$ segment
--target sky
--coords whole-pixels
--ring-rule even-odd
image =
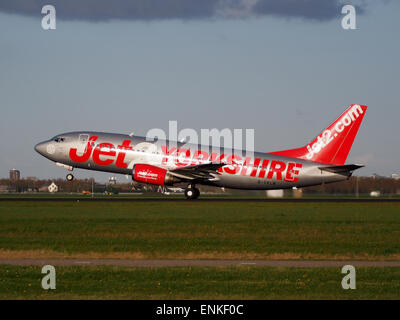
[[[33,146],[62,132],[89,130],[144,135],[152,128],[168,130],[169,119],[178,121],[178,129],[193,128],[199,132],[203,128],[255,129],[255,150],[268,152],[303,146],[330,124],[352,103],[370,106],[346,162],[366,164],[359,175],[400,173],[400,150],[398,128],[400,113],[399,93],[400,85],[399,1],[271,0],[140,0],[134,1],[72,0],[68,1],[4,0],[0,4],[0,177],[8,177],[9,168],[19,168],[23,177],[53,178],[65,177],[66,172],[35,152]],[[357,30],[344,30],[341,26],[343,4],[355,4]],[[54,4],[57,21],[56,30],[43,30],[41,8],[45,4]],[[93,177],[105,181],[111,174],[75,170],[76,178]]]

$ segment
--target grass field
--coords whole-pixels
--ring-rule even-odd
[[[344,290],[341,285],[342,275],[339,268],[311,268],[231,267],[223,267],[138,268],[101,266],[97,267],[56,267],[56,278],[57,282],[55,290],[42,290],[41,285],[42,276],[40,267],[19,267],[2,265],[0,269],[0,299],[400,299],[400,268],[357,268],[357,288],[353,290]]]
[[[233,202],[210,202],[206,201],[188,202],[163,201],[133,202],[26,202],[9,201],[0,203],[0,258],[71,257],[156,258],[271,259],[348,259],[391,260],[400,259],[400,204],[387,202],[371,203],[307,203]]]
[[[400,204],[388,202],[373,203],[269,202],[243,202],[221,201],[215,202],[202,200],[194,202],[170,201],[124,202],[58,201],[0,201],[0,258],[94,258],[223,259],[329,259],[400,260]],[[282,268],[242,266],[238,267],[198,267],[142,268],[102,266],[74,266],[57,267],[57,290],[46,291],[41,288],[42,268],[0,265],[0,299],[231,299],[400,299],[400,268],[357,268],[357,290],[342,290],[340,268]]]

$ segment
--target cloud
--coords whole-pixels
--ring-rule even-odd
[[[187,20],[217,18],[244,18],[254,16],[274,16],[290,18],[300,18],[318,21],[324,21],[332,19],[340,15],[343,0],[112,0],[1,0],[0,5],[0,12],[32,16],[40,16],[42,6],[49,4],[54,5],[57,12],[57,18],[67,20],[102,21],[115,20],[136,20],[143,21],[177,19]],[[359,0],[357,8],[360,14],[364,11],[366,0]]]
[[[254,9],[255,12],[260,15],[272,15],[284,17],[293,17],[317,20],[323,21],[324,20],[329,20],[338,17],[341,13],[341,9],[343,5],[342,1],[327,0],[309,1],[302,1],[300,6],[298,0],[286,0],[284,1],[259,1],[256,5]],[[359,8],[359,13],[361,13]]]

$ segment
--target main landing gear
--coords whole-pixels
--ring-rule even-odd
[[[197,199],[199,197],[200,193],[199,189],[195,188],[195,186],[193,185],[188,185],[188,186],[185,190],[185,195],[186,199],[191,200]]]
[[[73,174],[67,174],[66,179],[68,181],[72,181],[74,178]]]

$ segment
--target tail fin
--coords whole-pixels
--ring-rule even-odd
[[[300,148],[274,152],[270,153],[272,154],[308,160],[322,163],[338,165],[344,165],[364,116],[367,109],[367,106],[353,104],[333,123],[306,146]]]

